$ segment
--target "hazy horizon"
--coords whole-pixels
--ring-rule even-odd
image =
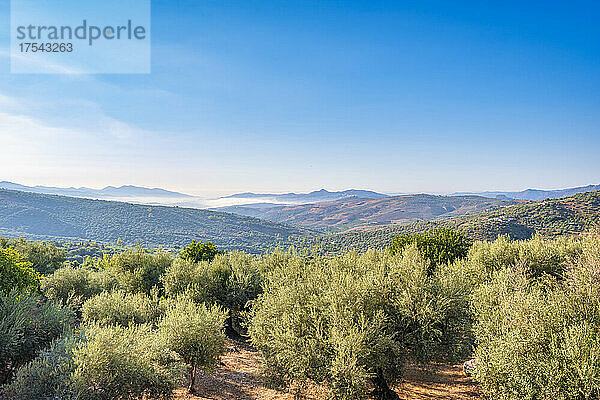
[[[32,187],[49,187],[67,189],[80,189],[84,188],[98,190],[104,189],[110,187],[118,188],[124,186],[128,186],[143,187],[149,189],[161,189],[206,199],[216,199],[242,193],[268,194],[279,195],[291,193],[300,194],[304,194],[317,191],[324,189],[330,192],[336,192],[350,190],[365,190],[393,196],[397,195],[414,194],[422,194],[447,195],[457,193],[507,192],[519,192],[530,189],[537,190],[557,190],[574,188],[600,184],[593,182],[577,185],[573,185],[561,187],[531,187],[512,189],[497,187],[490,189],[478,190],[480,189],[457,190],[446,192],[435,191],[431,192],[422,191],[418,192],[394,191],[389,192],[377,190],[371,188],[355,187],[348,187],[336,189],[332,189],[320,187],[307,190],[287,190],[278,192],[274,191],[235,191],[231,192],[215,193],[211,195],[190,192],[171,187],[146,186],[133,183],[117,184],[112,184],[101,186],[82,185],[78,186],[60,186],[49,184],[40,183],[36,184],[27,184],[6,179],[0,178],[0,182],[7,182]],[[253,201],[241,199],[244,204],[250,203]]]

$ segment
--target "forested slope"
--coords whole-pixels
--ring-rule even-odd
[[[561,199],[550,199],[540,202],[520,204],[506,207],[493,211],[440,220],[422,222],[405,225],[395,225],[376,229],[362,230],[354,230],[338,234],[310,239],[309,242],[329,251],[335,252],[355,248],[361,250],[368,248],[381,248],[389,245],[393,237],[403,233],[421,232],[437,227],[446,227],[459,230],[467,234],[471,238],[477,240],[492,240],[501,235],[508,235],[514,239],[527,239],[538,233],[547,237],[554,237],[562,235],[577,235],[600,227],[600,191],[579,194]]]
[[[114,242],[120,239],[125,243],[131,244],[138,242],[147,246],[175,247],[187,244],[193,239],[213,242],[221,248],[259,252],[275,246],[285,244],[291,239],[311,234],[309,231],[280,224],[221,212],[173,207],[137,205],[127,203],[30,193],[6,190],[0,190],[0,233],[39,239],[81,239],[105,242]]]

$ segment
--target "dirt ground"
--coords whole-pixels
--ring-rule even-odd
[[[210,376],[199,376],[196,381],[196,395],[189,395],[186,389],[182,388],[176,391],[176,400],[294,400],[294,394],[287,392],[281,392],[266,388],[262,383],[260,376],[260,358],[258,352],[248,345],[242,342],[230,342],[227,351],[223,357],[221,366]],[[460,366],[441,365],[433,365],[426,370],[415,366],[408,366],[402,383],[395,388],[401,399],[412,400],[429,400],[433,399],[448,400],[468,400],[481,399],[477,386],[470,378],[464,375]],[[310,388],[305,398],[309,400],[324,400],[330,397],[324,388],[315,387]]]

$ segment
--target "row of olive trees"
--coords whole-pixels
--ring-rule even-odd
[[[476,377],[489,397],[501,399],[600,399],[600,238],[596,236],[581,241],[560,239],[555,241],[545,241],[540,238],[522,242],[510,242],[504,239],[490,244],[479,244],[464,267],[478,272],[481,284],[474,287],[472,301],[475,334],[478,345],[475,352],[477,362]]]
[[[110,257],[60,268],[36,285],[37,273],[14,249],[3,252],[11,270],[21,271],[22,290],[34,293],[39,289],[49,301],[42,301],[33,294],[28,304],[7,296],[22,307],[23,316],[33,310],[55,325],[41,327],[35,332],[52,333],[16,347],[0,345],[2,349],[15,349],[0,371],[13,382],[3,390],[8,398],[103,398],[169,397],[173,387],[180,383],[186,367],[192,390],[196,371],[211,372],[224,346],[223,326],[247,335],[264,356],[266,377],[273,386],[303,388],[312,382],[328,387],[332,398],[361,399],[372,395],[381,399],[396,399],[392,386],[402,377],[402,367],[409,361],[424,362],[435,358],[460,359],[474,353],[477,360],[476,378],[490,397],[502,399],[598,399],[600,376],[600,239],[591,237],[585,241],[573,239],[512,241],[504,236],[493,242],[470,243],[462,234],[442,229],[423,235],[405,235],[395,240],[389,250],[347,254],[335,257],[317,256],[302,257],[292,253],[276,252],[259,257],[238,253],[221,254],[212,246],[195,242],[175,260],[165,253],[135,248]],[[46,349],[29,363],[41,347]]]
[[[164,285],[177,270],[170,256],[162,252],[149,252],[138,247],[100,260],[87,260],[83,265],[67,264],[42,278],[18,251],[15,245],[0,250],[0,276],[6,284],[0,300],[0,381],[2,398],[12,399],[34,398],[89,399],[138,398],[169,398],[185,376],[183,370],[187,365],[192,391],[196,370],[210,372],[216,365],[225,343],[224,324],[229,313],[220,298],[205,296],[201,300],[193,290],[195,281],[178,291],[170,290],[167,297]],[[176,264],[194,265],[193,261],[177,260]]]
[[[424,361],[436,357],[464,357],[472,353],[476,360],[475,376],[488,396],[500,399],[599,399],[600,395],[600,239],[597,235],[583,239],[563,238],[550,241],[537,236],[529,240],[515,241],[503,236],[492,242],[468,243],[459,233],[438,231],[422,235],[406,235],[395,240],[390,252],[368,252],[361,255],[351,253],[338,257],[301,258],[282,255],[265,273],[264,292],[251,304],[249,332],[252,340],[265,356],[267,375],[274,385],[304,387],[310,383],[326,384],[334,398],[359,399],[372,395],[384,399],[398,398],[389,387],[402,376],[402,365],[408,360]]]
[[[469,289],[468,280],[445,261],[465,256],[470,243],[463,237],[446,232],[438,232],[429,237],[410,236],[396,242],[392,251],[369,251],[361,255],[352,252],[338,257],[303,258],[280,255],[271,268],[266,269],[265,290],[251,305],[249,333],[252,341],[265,355],[267,375],[273,385],[284,387],[294,384],[301,389],[309,383],[324,383],[329,389],[332,397],[346,399],[362,399],[371,394],[380,399],[397,399],[398,395],[389,387],[402,377],[402,367],[409,360],[426,361],[436,357],[449,357],[463,354],[469,344],[464,341],[465,313],[469,302],[464,298]],[[427,246],[427,251],[421,252],[422,246]]]

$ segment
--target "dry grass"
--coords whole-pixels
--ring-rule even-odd
[[[188,394],[186,389],[182,388],[176,391],[175,400],[294,400],[294,393],[277,391],[265,387],[260,378],[260,358],[258,352],[246,343],[231,341],[220,366],[214,373],[208,376],[199,376],[196,382],[196,395]],[[428,400],[432,399],[449,400],[473,400],[481,398],[477,387],[470,378],[464,375],[461,366],[433,365],[426,369],[409,366],[405,372],[405,378],[402,383],[395,388],[401,399],[412,400]],[[305,393],[305,400],[325,400],[331,397],[325,388],[317,387],[311,387]]]

